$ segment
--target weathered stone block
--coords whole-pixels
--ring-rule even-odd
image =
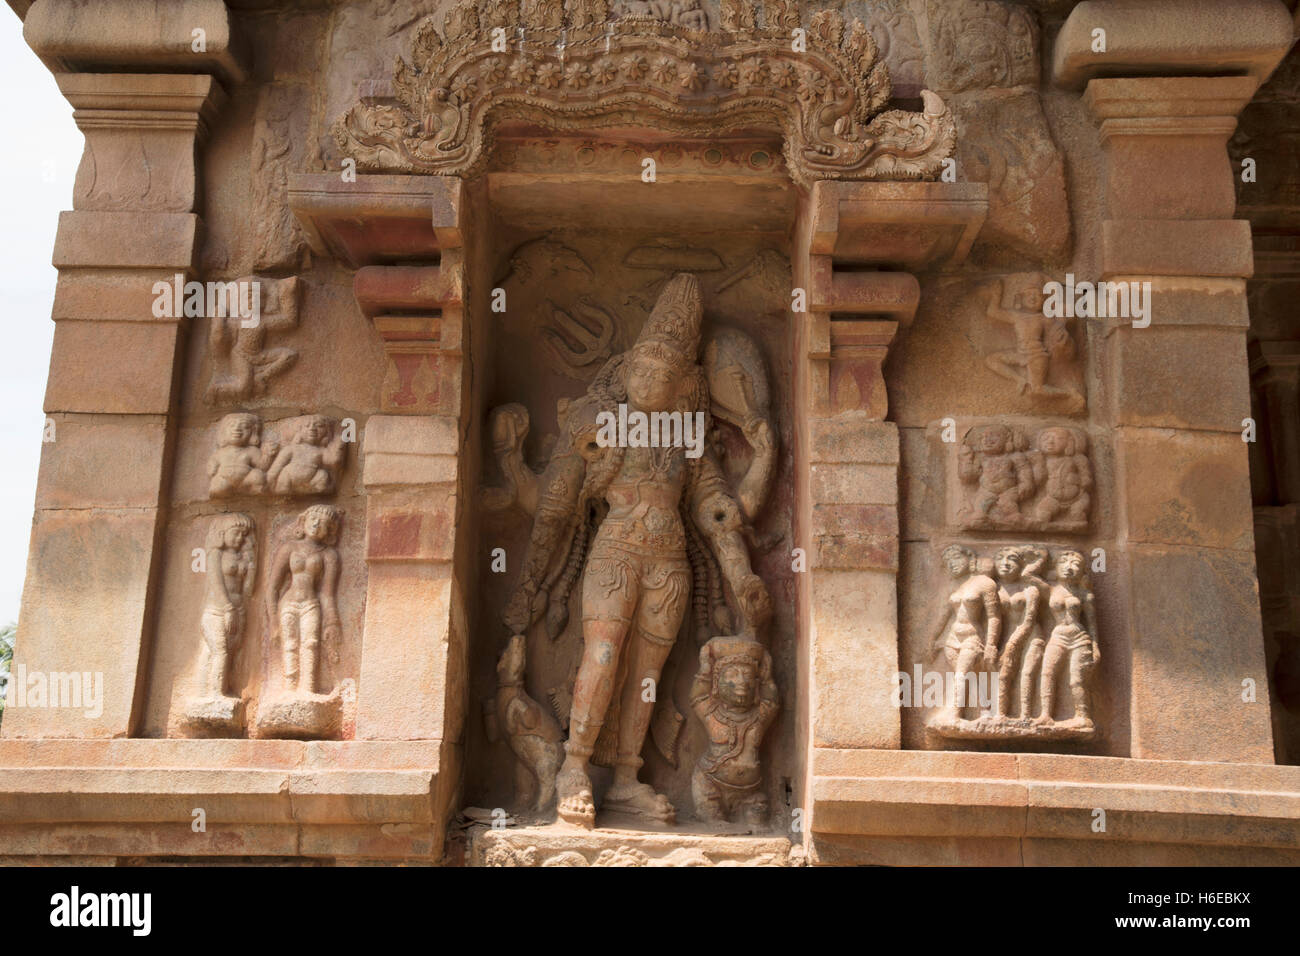
[[[173,323],[104,322],[65,320],[56,324],[45,402],[46,413],[67,412],[88,412],[166,415],[171,407],[173,373],[180,325]]]

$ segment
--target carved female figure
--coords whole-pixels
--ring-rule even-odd
[[[1039,618],[1046,586],[1036,573],[1046,559],[1046,553],[1018,545],[999,549],[995,556],[995,567],[999,584],[998,593],[1008,637],[1001,653],[997,702],[997,714],[1004,717],[1009,715],[1014,681],[1019,680],[1019,716],[1030,717],[1035,685],[1046,642],[1039,624]]]
[[[560,440],[539,485],[539,502],[520,580],[503,616],[512,633],[521,635],[554,604],[551,589],[563,590],[571,578],[564,572],[588,532],[582,527],[590,508],[609,509],[593,535],[581,584],[583,648],[574,685],[565,760],[556,781],[560,818],[591,828],[596,814],[588,768],[591,761],[614,766],[613,782],[604,800],[604,808],[670,823],[676,814],[668,799],[637,779],[641,752],[654,707],[654,697],[643,692],[647,680],[656,683],[679,630],[691,591],[687,522],[707,541],[740,608],[749,637],[770,617],[772,603],[763,582],[752,572],[743,538],[741,514],[710,451],[688,460],[683,447],[601,447],[596,417],[626,402],[627,414],[681,411],[684,415],[707,410],[707,383],[698,361],[702,309],[698,279],[683,272],[669,280],[632,349],[609,360],[584,396],[566,406]]]
[[[952,545],[944,550],[942,557],[950,576],[959,584],[949,597],[949,605],[934,633],[931,657],[942,648],[949,667],[953,669],[955,693],[946,700],[944,708],[936,718],[940,722],[951,722],[959,719],[966,704],[966,691],[982,655],[985,667],[991,669],[996,665],[1002,622],[1002,614],[997,585],[988,575],[979,572],[975,553],[964,546]]]
[[[246,605],[255,577],[254,522],[248,515],[237,513],[218,516],[210,525],[205,545],[206,569],[206,594],[200,625],[204,641],[199,668],[199,695],[208,699],[226,696],[224,688],[229,657],[238,646],[243,634],[246,618]]]
[[[277,550],[271,566],[267,600],[268,631],[282,642],[284,685],[287,690],[316,694],[316,669],[322,633],[333,661],[337,662],[341,625],[336,599],[340,560],[336,544],[342,514],[333,506],[315,505],[302,512],[294,526],[293,537]],[[276,621],[270,620],[272,605],[276,608]]]
[[[1093,595],[1090,590],[1083,571],[1085,558],[1079,551],[1067,550],[1057,554],[1055,571],[1056,581],[1049,594],[1049,608],[1055,624],[1044,654],[1040,686],[1041,712],[1035,723],[1049,725],[1053,723],[1056,685],[1062,663],[1068,662],[1068,678],[1074,705],[1074,717],[1056,725],[1091,729],[1093,725],[1088,684],[1092,674],[1100,660]]]

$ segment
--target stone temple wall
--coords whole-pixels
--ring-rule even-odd
[[[353,2],[11,0],[29,43],[55,75],[87,140],[70,210],[60,217],[47,423],[11,694],[0,731],[0,858],[73,862],[190,859],[537,865],[1296,862],[1300,823],[1300,468],[1295,9],[1280,0],[848,0],[372,0]]]

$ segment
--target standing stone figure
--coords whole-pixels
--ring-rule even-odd
[[[615,414],[624,402],[628,413],[707,412],[708,384],[698,360],[703,306],[696,276],[680,272],[667,283],[633,348],[609,360],[584,395],[566,406],[557,447],[539,483],[540,497],[520,580],[503,616],[511,634],[522,634],[545,614],[554,597],[549,592],[573,583],[565,571],[581,544],[592,540],[581,582],[583,648],[574,684],[565,759],[557,779],[558,815],[569,822],[593,828],[596,815],[588,764],[613,765],[613,781],[603,800],[603,809],[672,823],[676,812],[667,798],[636,778],[656,698],[644,690],[659,684],[661,671],[678,634],[691,593],[693,555],[688,559],[688,525],[713,553],[744,619],[743,636],[752,637],[771,615],[771,599],[761,579],[753,573],[742,533],[743,517],[709,448],[689,459],[680,443],[668,447],[604,446],[597,439],[599,413]],[[604,519],[588,517],[608,506]]]
[[[998,716],[1005,717],[1010,714],[1013,686],[1019,686],[1020,717],[1030,717],[1034,691],[1046,641],[1039,624],[1040,610],[1045,603],[1046,584],[1036,574],[1048,557],[1045,551],[1023,546],[1010,546],[999,549],[995,556],[995,567],[999,585],[998,593],[1007,637],[1000,657],[997,709]]]
[[[1085,558],[1079,551],[1067,550],[1057,554],[1055,570],[1056,582],[1049,594],[1049,608],[1055,623],[1043,659],[1040,691],[1041,711],[1036,723],[1088,730],[1093,728],[1089,684],[1100,658],[1093,596],[1084,573]],[[1062,663],[1067,665],[1069,685],[1074,705],[1074,716],[1058,723],[1053,720],[1057,681]]]
[[[241,641],[246,621],[246,607],[255,576],[254,522],[247,514],[235,513],[220,516],[213,521],[205,543],[207,588],[200,626],[204,639],[199,682],[201,696],[208,698],[224,697],[228,659]]]
[[[283,677],[285,690],[311,695],[316,693],[318,655],[323,637],[333,661],[337,662],[341,625],[336,600],[340,561],[336,545],[342,515],[335,507],[315,504],[302,512],[295,523],[293,537],[278,549],[272,562],[267,589],[268,631],[282,642]],[[273,606],[276,619],[270,620]]]
[[[255,524],[247,514],[233,513],[216,516],[209,526],[205,543],[205,596],[200,621],[202,643],[195,682],[195,693],[184,705],[181,721],[186,732],[206,736],[236,734],[242,728],[244,700],[226,695],[227,674],[231,657],[237,649],[244,635],[248,602],[256,575]]]
[[[1002,618],[997,585],[989,576],[979,571],[976,555],[970,549],[952,544],[943,551],[942,558],[953,580],[958,583],[949,598],[949,606],[934,633],[931,657],[941,649],[949,666],[954,671],[953,692],[945,697],[944,707],[936,718],[936,723],[951,723],[960,719],[968,703],[966,692],[982,657],[985,668],[989,670],[996,666]]]
[[[766,822],[769,804],[763,790],[759,751],[764,736],[779,708],[776,684],[772,678],[772,655],[754,639],[725,636],[712,638],[701,650],[698,670],[691,691],[692,706],[707,730],[708,747],[698,760],[692,776],[692,790],[697,816],[706,821],[730,820],[738,812],[747,824],[759,826]]]

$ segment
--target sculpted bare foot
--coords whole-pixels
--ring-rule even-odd
[[[675,810],[667,798],[646,784],[635,781],[629,784],[614,784],[606,795],[603,804],[606,810],[647,817],[665,823],[675,822]]]
[[[563,768],[556,779],[556,791],[558,798],[558,815],[564,821],[590,829],[594,828],[595,816],[595,809],[590,780],[587,774],[580,768]]]

